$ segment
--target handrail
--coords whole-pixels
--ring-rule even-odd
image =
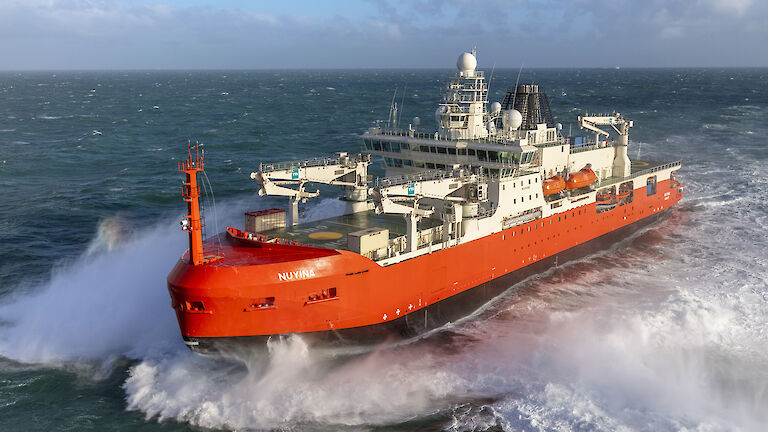
[[[260,172],[269,172],[289,169],[294,168],[301,168],[321,166],[332,165],[337,164],[348,158],[352,162],[357,162],[371,158],[365,154],[361,159],[360,155],[353,156],[345,156],[339,157],[335,156],[329,157],[320,157],[301,160],[266,163],[260,163]]]
[[[413,183],[423,181],[429,181],[443,179],[458,179],[467,177],[472,174],[463,173],[459,174],[453,171],[435,170],[429,170],[421,173],[411,174],[381,178],[377,178],[375,182],[375,187],[387,187],[409,183]],[[477,175],[481,178],[483,176]]]
[[[624,178],[633,178],[647,174],[671,168],[678,166],[681,166],[681,160],[671,162],[658,166],[650,168],[633,173],[629,176]]]

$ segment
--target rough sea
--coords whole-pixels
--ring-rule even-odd
[[[353,353],[309,348],[296,336],[230,361],[193,355],[182,343],[164,279],[188,244],[178,224],[185,210],[177,166],[189,140],[203,142],[212,195],[206,201],[208,231],[242,225],[242,212],[284,204],[281,200],[260,198],[249,175],[259,163],[359,151],[362,133],[378,119],[386,119],[396,88],[404,125],[420,115],[423,130],[434,130],[433,114],[451,70],[422,70],[31,72],[0,72],[0,431],[97,430],[282,430],[475,431],[765,431],[768,424],[768,69],[663,69],[523,70],[519,82],[537,82],[548,94],[557,121],[576,134],[576,115],[616,110],[636,122],[630,134],[632,158],[684,161],[678,177],[685,185],[685,198],[660,221],[607,249],[525,280],[472,316],[413,342]],[[518,70],[495,70],[489,99],[498,101],[515,83]],[[333,216],[341,209],[333,198],[308,203],[305,218]]]

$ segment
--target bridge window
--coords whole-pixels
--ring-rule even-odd
[[[447,150],[448,154],[455,155],[456,155],[457,152],[456,149],[452,148],[448,148]]]
[[[447,149],[443,147],[437,147],[437,153],[441,154],[445,154],[447,153]]]
[[[486,161],[487,159],[487,155],[486,151],[478,150],[477,152],[477,156],[478,160],[482,161]]]
[[[458,149],[458,155],[463,156],[467,155],[467,149]]]

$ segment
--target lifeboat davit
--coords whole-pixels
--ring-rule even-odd
[[[543,181],[543,195],[545,196],[554,194],[558,193],[563,190],[566,186],[565,180],[561,176],[557,175]]]
[[[577,172],[573,173],[568,176],[568,180],[566,182],[566,189],[571,190],[576,189],[591,185],[593,183],[597,180],[597,177],[593,170],[589,168],[584,168]]]

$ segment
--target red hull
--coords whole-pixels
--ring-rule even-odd
[[[682,188],[667,180],[658,182],[657,193],[647,197],[645,188],[635,189],[633,202],[599,214],[594,203],[557,215],[507,229],[482,238],[384,267],[360,255],[347,251],[287,245],[266,245],[262,247],[247,247],[230,238],[224,244],[222,260],[197,266],[189,265],[187,255],[179,261],[168,277],[168,286],[183,336],[187,339],[262,336],[358,328],[388,323],[500,277],[511,273],[656,214],[672,206],[682,198]]]

